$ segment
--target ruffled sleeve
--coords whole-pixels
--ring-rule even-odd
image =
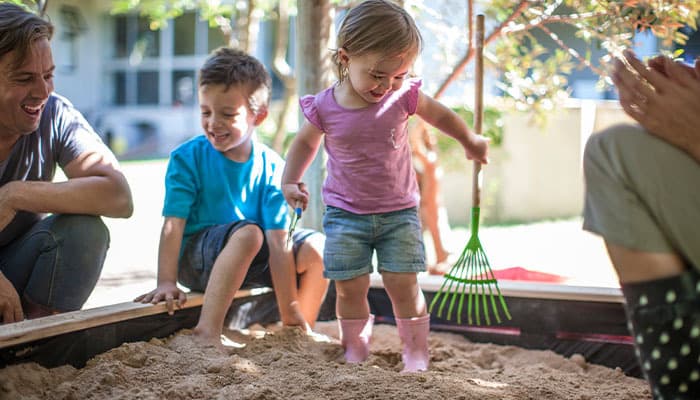
[[[321,121],[316,100],[316,96],[312,95],[308,95],[301,97],[299,101],[300,107],[306,119],[312,124],[320,130],[324,131]]]
[[[407,111],[410,116],[416,113],[417,107],[418,99],[420,91],[420,87],[422,86],[422,79],[418,78],[412,78],[407,81],[407,92],[406,97],[408,105]]]

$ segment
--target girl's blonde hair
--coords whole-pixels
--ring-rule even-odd
[[[369,53],[379,53],[391,57],[404,54],[417,54],[422,48],[422,36],[413,19],[404,8],[393,2],[386,0],[366,0],[349,10],[343,21],[337,35],[337,48],[333,51],[332,60],[335,65],[338,78],[341,82],[346,78],[347,70],[340,61],[338,50],[342,48],[350,55],[357,56]]]

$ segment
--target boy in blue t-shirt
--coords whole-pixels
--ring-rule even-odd
[[[163,212],[164,219],[159,248],[157,289],[134,299],[143,303],[165,301],[170,313],[185,302],[187,295],[176,286],[177,281],[193,290],[206,292],[199,321],[193,333],[204,342],[221,345],[220,337],[226,313],[238,289],[242,287],[274,286],[282,322],[289,326],[300,326],[308,331],[315,321],[328,285],[323,276],[322,250],[324,236],[314,231],[306,230],[295,232],[291,250],[286,244],[289,219],[286,202],[281,190],[281,178],[284,162],[276,152],[252,139],[255,128],[267,117],[271,83],[270,76],[258,60],[240,51],[228,48],[219,48],[207,59],[200,71],[198,91],[204,134],[187,141],[171,153],[165,181],[166,191]]]

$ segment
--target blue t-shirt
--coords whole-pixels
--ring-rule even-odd
[[[278,154],[263,144],[252,141],[252,151],[248,161],[241,163],[230,160],[222,153],[213,148],[205,136],[200,135],[182,144],[171,153],[165,180],[165,198],[163,210],[163,217],[176,217],[186,219],[183,243],[193,234],[210,226],[229,223],[245,219],[254,221],[265,230],[286,229],[288,222],[287,204],[281,189],[281,177],[285,163]]]

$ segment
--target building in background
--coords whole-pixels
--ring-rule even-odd
[[[88,118],[104,139],[121,159],[164,157],[179,143],[199,133],[199,112],[196,102],[196,72],[211,50],[226,43],[219,28],[212,28],[194,12],[188,12],[167,24],[161,31],[151,31],[147,18],[136,14],[114,15],[110,14],[111,1],[50,0],[48,13],[56,28],[53,46],[56,65],[56,90],[70,99]],[[445,39],[448,35],[422,27],[426,43],[417,69],[424,79],[424,90],[431,94],[446,75],[445,69],[455,64],[449,57],[459,57],[466,41],[456,37]],[[594,88],[598,78],[591,70],[577,70],[572,73],[570,86],[573,97],[585,99],[615,99],[615,91],[599,92]],[[270,67],[273,42],[271,23],[264,21],[261,25],[255,55]],[[469,80],[451,85],[443,99],[448,103],[456,101],[471,91]],[[639,35],[637,50],[642,55],[655,54],[657,47],[656,40],[650,35]],[[697,56],[700,38],[696,33],[689,42],[686,57]],[[281,84],[273,75],[273,100],[281,96]],[[429,14],[417,17],[419,25],[433,26],[438,22],[429,20]],[[449,14],[456,24],[463,24],[467,11],[463,15],[456,13]],[[290,43],[294,41],[294,24],[290,24]],[[294,51],[289,51],[289,64],[294,66]],[[574,37],[572,31],[558,34]],[[436,65],[436,68],[421,68],[421,65]],[[435,0],[436,7],[445,2]]]
[[[158,31],[150,30],[147,18],[136,15],[110,15],[110,1],[88,2],[53,0],[49,2],[48,15],[57,28],[53,43],[56,68],[56,91],[69,98],[86,116],[118,156],[123,159],[165,157],[176,145],[200,132],[199,113],[196,103],[196,73],[211,50],[224,44],[223,34],[217,28],[211,28],[194,12],[187,12]]]

